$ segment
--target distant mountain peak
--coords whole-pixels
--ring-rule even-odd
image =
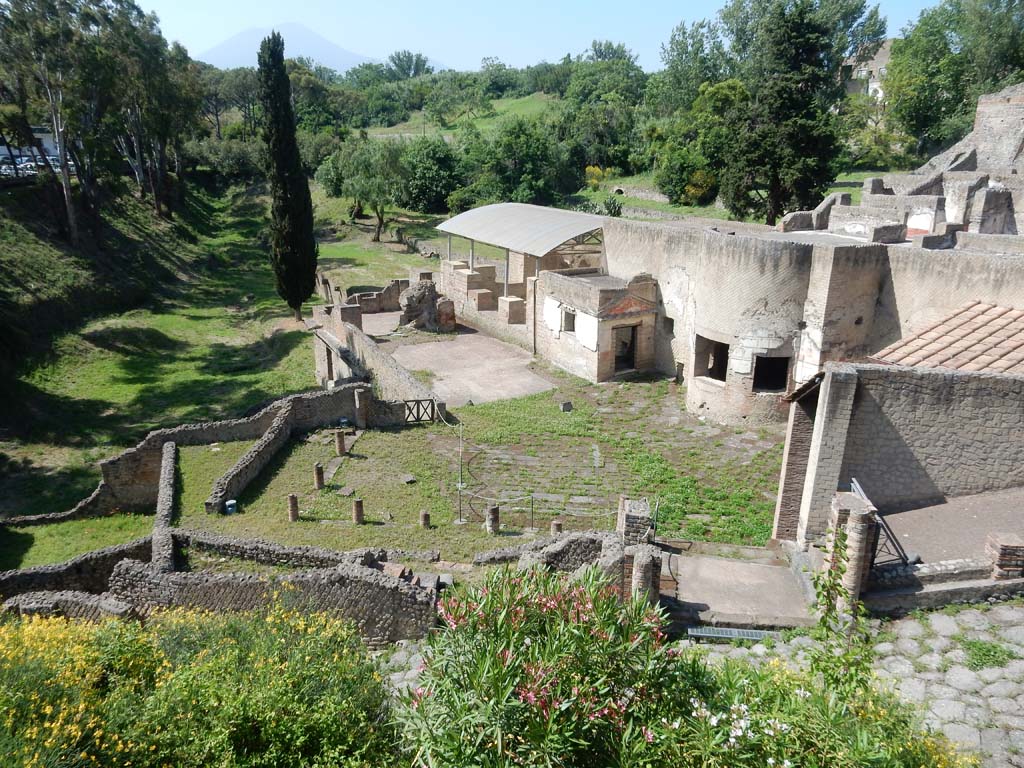
[[[304,57],[342,73],[362,63],[374,60],[343,48],[300,23],[283,23],[270,27],[245,29],[198,56],[198,60],[225,69],[246,66],[255,67],[260,43],[275,30],[284,38],[286,57],[291,58]]]

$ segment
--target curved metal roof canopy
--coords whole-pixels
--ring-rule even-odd
[[[442,232],[514,251],[541,257],[570,240],[601,229],[603,225],[603,218],[596,215],[519,203],[499,203],[476,208],[456,216],[436,226]]]

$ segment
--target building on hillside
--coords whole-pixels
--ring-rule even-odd
[[[36,140],[41,143],[43,149],[47,155],[55,156],[58,150],[51,130],[41,126],[33,126],[33,134]],[[7,156],[12,153],[16,158],[32,156],[35,147],[11,145],[10,147],[4,141],[0,140],[0,156]]]
[[[867,59],[854,56],[845,60],[842,66],[841,75],[847,93],[869,95],[881,101],[884,96],[884,81],[887,75],[891,55],[892,45],[895,39],[885,39],[875,54]]]

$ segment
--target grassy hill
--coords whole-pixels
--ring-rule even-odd
[[[30,214],[29,199],[6,200],[0,263],[3,322],[25,336],[10,344],[11,364],[0,384],[0,515],[38,513],[64,510],[89,492],[98,478],[93,462],[137,441],[152,427],[238,414],[282,394],[314,385],[304,332],[290,320],[286,305],[276,296],[273,278],[260,239],[267,203],[257,190],[235,190],[217,194],[200,190],[190,191],[175,223],[161,222],[135,200],[121,200],[105,223],[102,237],[74,251],[53,235],[44,216]]]
[[[482,132],[493,130],[503,117],[515,115],[530,117],[538,116],[550,107],[559,103],[558,97],[538,92],[524,97],[493,100],[494,114],[470,120]],[[438,134],[451,135],[455,129],[453,116],[453,125],[447,128],[442,128],[435,123],[430,121],[421,110],[411,113],[409,120],[386,128],[370,128],[369,133],[374,136],[398,136],[409,137]]]

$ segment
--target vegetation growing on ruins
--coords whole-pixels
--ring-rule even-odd
[[[974,758],[957,754],[942,737],[921,732],[914,712],[865,676],[846,696],[836,697],[815,668],[795,672],[775,660],[756,667],[740,660],[708,665],[700,648],[683,648],[665,641],[660,613],[639,598],[621,600],[594,571],[571,582],[566,575],[501,569],[477,585],[449,592],[442,603],[443,627],[426,642],[421,677],[399,702],[393,700],[378,666],[349,625],[327,615],[300,612],[286,593],[268,610],[223,616],[177,610],[153,615],[146,622],[110,621],[97,624],[38,617],[0,621],[0,747],[5,755],[26,766],[69,764],[120,766],[345,766],[539,764],[555,753],[566,767],[602,764],[709,766],[802,766],[925,765],[937,768],[972,767]]]
[[[440,607],[444,629],[429,639],[423,674],[398,714],[415,748],[415,765],[476,765],[541,764],[554,753],[562,765],[579,766],[598,764],[709,766],[862,766],[872,764],[948,766],[972,766],[972,758],[958,756],[944,739],[920,732],[913,711],[862,677],[848,696],[837,697],[816,670],[794,673],[775,661],[758,668],[735,662],[708,666],[697,649],[682,650],[665,642],[657,611],[640,598],[624,603],[593,572],[569,585],[566,578],[538,571],[520,572],[499,571],[480,585],[445,596]]]
[[[145,623],[110,621],[100,624],[41,618],[4,621],[0,626],[0,750],[10,764],[29,766],[84,765],[123,766],[270,766],[387,765],[396,748],[389,697],[369,653],[351,626],[326,614],[313,614],[289,608],[286,595],[279,604],[264,612],[228,616],[177,611],[157,615]]]

